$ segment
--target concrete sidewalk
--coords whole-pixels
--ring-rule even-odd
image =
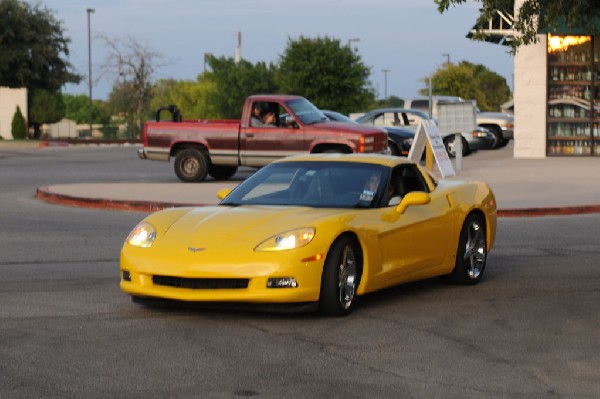
[[[512,155],[512,144],[505,148],[494,150],[480,151],[462,159],[462,168],[453,179],[486,181],[492,188],[496,196],[500,216],[533,216],[571,214],[600,212],[600,157],[572,158],[514,159]],[[216,194],[220,189],[235,187],[242,179],[228,181],[216,181],[210,180],[194,184],[176,182],[172,183],[97,183],[54,185],[37,188],[36,197],[51,203],[86,207],[127,210],[152,211],[168,207],[192,205],[211,205],[219,203]]]

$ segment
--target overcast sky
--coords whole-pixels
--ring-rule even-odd
[[[63,24],[66,36],[70,38],[70,61],[78,73],[87,76],[88,60],[87,7],[96,10],[91,14],[93,86],[93,98],[107,99],[115,78],[106,76],[97,81],[99,66],[105,59],[105,49],[98,35],[102,34],[115,39],[131,36],[154,51],[161,53],[169,64],[159,69],[153,78],[194,79],[204,68],[204,53],[211,53],[217,56],[233,57],[237,41],[237,31],[242,33],[241,53],[243,58],[253,63],[260,61],[277,63],[290,38],[326,36],[338,39],[344,44],[355,37],[361,40],[351,43],[371,70],[371,80],[381,99],[386,91],[384,68],[391,71],[387,74],[387,94],[405,98],[414,97],[425,84],[420,80],[429,75],[445,62],[448,54],[452,63],[464,60],[484,65],[504,77],[512,87],[513,59],[505,46],[468,40],[465,36],[474,23],[478,14],[478,4],[474,1],[439,15],[434,0],[140,0],[42,0],[42,4],[48,7]],[[64,91],[74,94],[88,94],[87,80],[78,85],[68,85]]]

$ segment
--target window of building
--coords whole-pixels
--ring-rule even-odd
[[[548,34],[548,63],[547,138],[547,156],[600,156],[600,37],[586,36],[559,36]]]

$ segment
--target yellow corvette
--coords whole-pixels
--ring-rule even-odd
[[[273,163],[261,169],[230,192],[219,192],[219,206],[169,209],[151,214],[135,227],[124,242],[120,259],[121,289],[135,300],[146,298],[162,298],[185,301],[312,304],[328,315],[345,315],[351,311],[357,296],[409,281],[439,276],[449,281],[464,284],[475,284],[482,278],[488,253],[493,245],[496,229],[496,205],[493,193],[487,184],[479,182],[436,180],[419,166],[403,158],[383,155],[348,154],[317,154],[287,158]]]

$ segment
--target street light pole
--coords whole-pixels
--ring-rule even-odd
[[[86,8],[87,15],[88,35],[88,60],[89,72],[88,76],[89,90],[89,111],[88,115],[89,119],[89,131],[90,137],[92,134],[92,121],[93,123],[92,116],[93,118],[92,109],[92,72],[91,49],[91,30],[90,17],[91,13],[96,11],[92,8]]]
[[[348,42],[347,46],[350,48],[351,47],[351,43],[354,42],[359,42],[360,40],[360,38],[350,38],[349,40],[348,38]]]
[[[382,69],[382,71],[384,74],[384,98],[387,102],[387,75],[390,71],[390,69]]]
[[[446,65],[449,66],[450,64],[450,54],[448,53],[443,53],[442,55],[447,58]]]

